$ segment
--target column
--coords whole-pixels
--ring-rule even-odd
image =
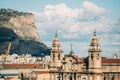
[[[58,74],[54,73],[54,79],[52,80],[57,80],[57,75]]]

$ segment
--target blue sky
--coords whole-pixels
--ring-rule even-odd
[[[97,35],[100,41],[102,50],[103,51],[102,54],[104,56],[112,56],[113,53],[118,53],[119,50],[120,52],[120,4],[120,0],[0,0],[0,8],[9,8],[14,9],[20,11],[29,12],[33,12],[31,13],[35,14],[35,18],[36,24],[40,38],[46,45],[51,46],[51,43],[54,37],[54,33],[55,33],[57,29],[59,37],[61,41],[62,47],[66,55],[67,54],[68,54],[70,50],[70,46],[71,42],[73,45],[73,49],[76,54],[82,57],[85,56],[83,57],[87,56],[91,38],[92,38],[94,30],[97,29]]]

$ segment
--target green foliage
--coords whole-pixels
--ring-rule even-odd
[[[0,54],[5,53],[5,49],[6,50],[9,43],[10,42],[12,42],[12,45],[10,53],[12,54],[13,53],[20,54],[18,55],[27,54],[31,54],[33,56],[37,56],[50,55],[50,48],[47,47],[44,43],[37,41],[34,40],[34,38],[32,38],[28,40],[28,39],[24,39],[17,36],[15,32],[11,29],[3,27],[0,26]],[[27,36],[25,37],[27,38]]]
[[[17,35],[10,29],[4,27],[0,27],[0,42],[11,41],[12,41],[17,38]]]
[[[5,22],[9,21],[9,20],[11,17],[22,16],[32,15],[32,13],[23,12],[19,12],[15,10],[9,9],[0,9],[0,21],[7,21]]]
[[[26,53],[30,54],[34,56],[49,55],[50,53],[50,48],[48,48],[45,44],[38,40],[37,41],[35,36],[33,36],[29,35],[29,28],[34,26],[35,25],[30,25],[25,23],[19,22],[20,23],[20,27],[15,26],[10,22],[8,21],[12,18],[19,16],[28,16],[28,17],[32,15],[31,13],[21,12],[16,11],[11,9],[0,9],[0,54],[3,53],[5,53],[6,48],[7,48],[9,42],[10,42],[14,43],[12,45],[11,52],[10,50],[11,53],[22,54],[26,54]],[[16,32],[16,33],[14,32],[15,30]]]

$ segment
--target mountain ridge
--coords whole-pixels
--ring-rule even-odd
[[[50,48],[47,47],[39,38],[35,24],[34,15],[31,13],[23,12],[19,12],[15,10],[9,9],[0,9],[0,38],[1,36],[0,43],[0,54],[5,53],[5,51],[10,41],[11,43],[12,41],[12,45],[11,54],[13,53],[20,54],[24,54],[22,53],[26,54],[26,53],[30,54],[34,56],[41,56],[41,54],[48,55],[50,54]]]

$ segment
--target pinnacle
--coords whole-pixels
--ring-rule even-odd
[[[94,35],[95,37],[96,35],[96,30],[95,28]]]
[[[55,37],[58,37],[57,32],[56,30]]]

